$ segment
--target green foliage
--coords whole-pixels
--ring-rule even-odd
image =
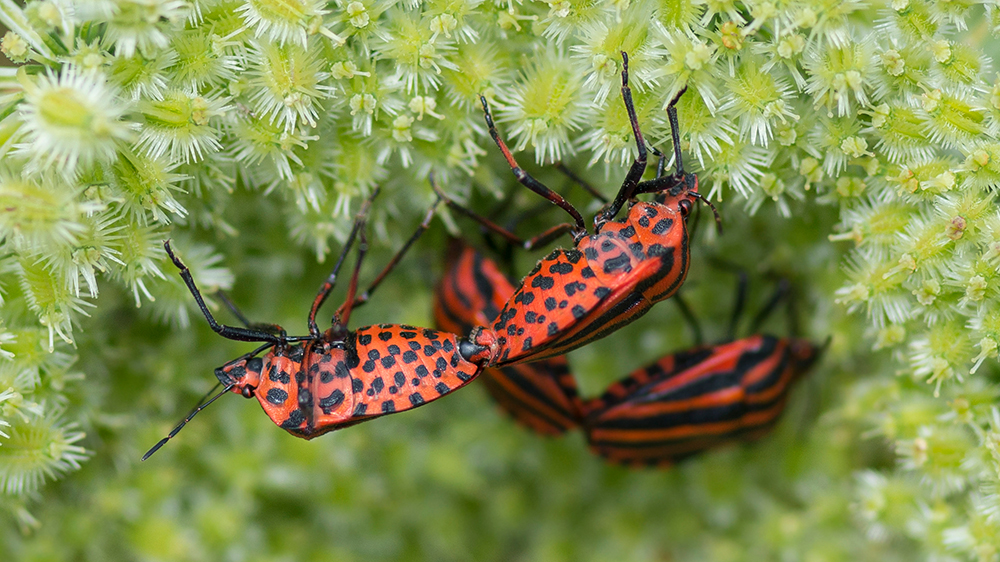
[[[1,50],[14,65],[0,70],[0,508],[6,526],[0,540],[16,558],[232,559],[857,560],[999,560],[1000,551],[1000,423],[997,358],[1000,341],[1000,80],[994,74],[1000,11],[996,3],[949,0],[734,2],[720,0],[528,1],[94,0],[84,2],[0,0]],[[212,383],[211,369],[248,349],[210,334],[161,247],[171,237],[207,295],[224,288],[255,320],[300,321],[327,267],[319,264],[340,246],[360,199],[382,184],[371,222],[376,242],[366,274],[384,262],[432,200],[427,174],[483,211],[509,193],[510,213],[538,202],[515,185],[485,131],[478,96],[486,96],[521,163],[564,161],[610,195],[635,151],[619,95],[622,50],[627,51],[640,123],[649,143],[670,155],[670,128],[663,108],[678,93],[683,148],[707,195],[721,203],[727,232],[720,238],[701,225],[686,294],[710,334],[720,335],[729,318],[731,276],[708,266],[709,255],[737,262],[759,278],[777,274],[793,280],[804,331],[816,340],[832,339],[823,363],[792,398],[785,423],[762,443],[715,452],[666,472],[627,472],[592,459],[579,436],[543,442],[496,415],[478,390],[307,443],[276,429],[255,407],[227,395],[145,465],[136,460]],[[634,326],[570,357],[590,394],[655,357],[690,344],[678,313],[663,304]],[[445,239],[436,225],[354,322],[429,323],[430,289]],[[572,184],[539,166],[530,170],[561,192]],[[541,228],[563,218],[546,215],[527,224]],[[769,288],[760,281],[752,300],[763,303]]]

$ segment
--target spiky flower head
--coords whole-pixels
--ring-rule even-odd
[[[20,108],[20,118],[23,122],[23,142],[19,146],[32,160],[34,166],[41,168],[54,167],[67,174],[71,174],[80,166],[87,166],[95,162],[105,163],[113,160],[117,144],[131,137],[131,125],[122,119],[128,107],[119,99],[116,91],[100,73],[83,71],[68,65],[58,74],[49,73],[33,78],[22,72],[18,76],[26,97]]]
[[[568,137],[571,132],[579,130],[587,118],[588,104],[584,101],[583,80],[567,57],[561,54],[551,53],[543,59],[536,62],[524,72],[507,95],[500,110],[500,121],[515,123],[507,134],[516,141],[515,150],[523,150],[530,144],[535,150],[535,158],[537,162],[562,160],[564,154],[573,154],[574,148]]]

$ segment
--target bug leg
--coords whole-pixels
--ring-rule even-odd
[[[596,199],[604,203],[608,203],[608,199],[603,195],[593,186],[567,167],[562,161],[555,163],[555,167],[572,181],[581,187]]]
[[[595,225],[599,230],[601,225],[614,218],[621,209],[624,204],[636,194],[636,189],[646,168],[647,158],[646,144],[641,133],[628,81],[628,55],[622,51],[623,61],[621,94],[629,117],[630,123],[636,143],[638,154],[630,168],[617,195],[611,205],[595,217]]]
[[[791,293],[791,283],[786,279],[783,278],[778,280],[777,285],[774,292],[768,301],[754,317],[751,326],[752,333],[756,333],[760,331],[761,326],[773,312],[779,303],[784,299],[790,297]],[[797,326],[794,317],[790,315],[791,331],[792,335],[795,335]],[[789,310],[793,307],[789,298]]]
[[[253,322],[249,321],[239,308],[232,302],[224,291],[218,290],[215,295],[230,311],[245,327],[277,335],[280,337],[288,336],[286,332],[280,325],[274,324]]]
[[[423,220],[412,235],[396,253],[375,279],[365,290],[352,301],[345,301],[338,313],[342,314],[348,302],[351,303],[350,307],[355,308],[366,303],[387,275],[394,269],[416,240],[429,228],[431,221],[436,213],[439,206],[443,200],[439,192],[437,198],[425,215]],[[433,174],[431,180],[432,186],[434,183]]]
[[[681,96],[687,91],[687,86],[684,86],[675,96],[668,105],[667,110],[668,118],[671,128],[671,136],[673,145],[675,161],[675,177],[684,177],[683,163],[681,155],[679,127],[676,105]]]
[[[733,308],[726,334],[726,340],[731,341],[735,340],[739,321],[742,316],[746,301],[748,281],[748,277],[745,271],[739,270],[737,273],[737,285]],[[758,327],[755,324],[754,331]]]
[[[346,329],[352,311],[354,306],[357,289],[359,274],[364,257],[368,249],[367,238],[363,226],[358,235],[359,239],[358,250],[355,267],[351,276],[349,283],[347,295],[344,302],[334,315],[333,324],[342,327]]]
[[[678,309],[691,329],[695,345],[700,346],[704,343],[703,334],[700,324],[691,309],[678,291],[673,298],[673,302],[677,305]]]
[[[487,100],[483,95],[479,97],[484,110],[485,118],[491,137],[500,149],[512,170],[518,182],[538,194],[547,199],[567,212],[573,218],[574,224],[573,233],[574,239],[578,239],[586,234],[586,226],[582,216],[577,209],[560,195],[544,185],[521,168],[519,166],[506,145],[500,137],[493,120]]]
[[[575,225],[568,223],[562,223],[552,227],[533,238],[525,240],[502,226],[456,202],[441,191],[439,187],[435,186],[436,191],[441,199],[451,208],[479,223],[486,229],[498,235],[510,243],[528,250],[544,245],[558,238],[569,231],[576,235]]]
[[[179,258],[174,253],[169,240],[164,241],[164,247],[171,260],[180,271],[180,275],[194,298],[197,304],[213,331],[225,338],[238,341],[257,342],[268,342],[274,344],[280,344],[285,342],[283,337],[263,330],[230,326],[218,323],[206,305],[200,291],[197,287],[189,270]]]
[[[377,187],[364,203],[358,213],[350,234],[337,260],[331,273],[321,286],[313,303],[308,318],[308,324],[311,338],[318,339],[320,335],[315,319],[319,309],[328,297],[334,286],[341,267],[360,230],[364,227],[371,204],[379,191]]]

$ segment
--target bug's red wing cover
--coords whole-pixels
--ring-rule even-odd
[[[353,409],[351,417],[360,421],[421,406],[471,382],[479,373],[478,367],[462,358],[458,350],[457,336],[449,333],[403,325],[382,324],[358,329],[353,340],[347,342],[347,363],[352,379]]]

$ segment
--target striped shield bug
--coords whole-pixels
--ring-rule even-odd
[[[733,442],[753,440],[765,435],[775,424],[783,411],[792,384],[804,375],[819,358],[822,348],[805,339],[757,334],[738,340],[732,340],[745,296],[745,276],[741,275],[735,310],[730,325],[728,342],[712,346],[700,346],[667,356],[648,366],[639,369],[609,387],[603,395],[587,403],[584,430],[592,451],[616,464],[666,467],[686,458]],[[752,330],[756,332],[777,303],[788,291],[788,283],[782,282],[772,299],[755,317]]]
[[[352,309],[365,302],[406,250],[428,226],[437,204],[429,210],[423,223],[363,294],[357,295],[358,273],[367,248],[364,226],[375,191],[363,206],[332,272],[320,288],[308,315],[309,336],[288,336],[279,325],[226,326],[218,323],[207,306],[189,271],[167,241],[163,245],[213,331],[228,339],[262,343],[260,347],[216,369],[215,374],[224,390],[197,408],[143,456],[143,461],[157,451],[203,408],[226,392],[235,392],[247,398],[256,398],[270,419],[291,434],[307,439],[378,417],[422,406],[468,384],[478,376],[487,360],[486,350],[455,334],[403,325],[383,324],[351,330],[347,326]],[[334,287],[341,267],[355,239],[359,240],[357,260],[344,303],[334,314],[331,327],[321,333],[315,321],[318,311]]]

